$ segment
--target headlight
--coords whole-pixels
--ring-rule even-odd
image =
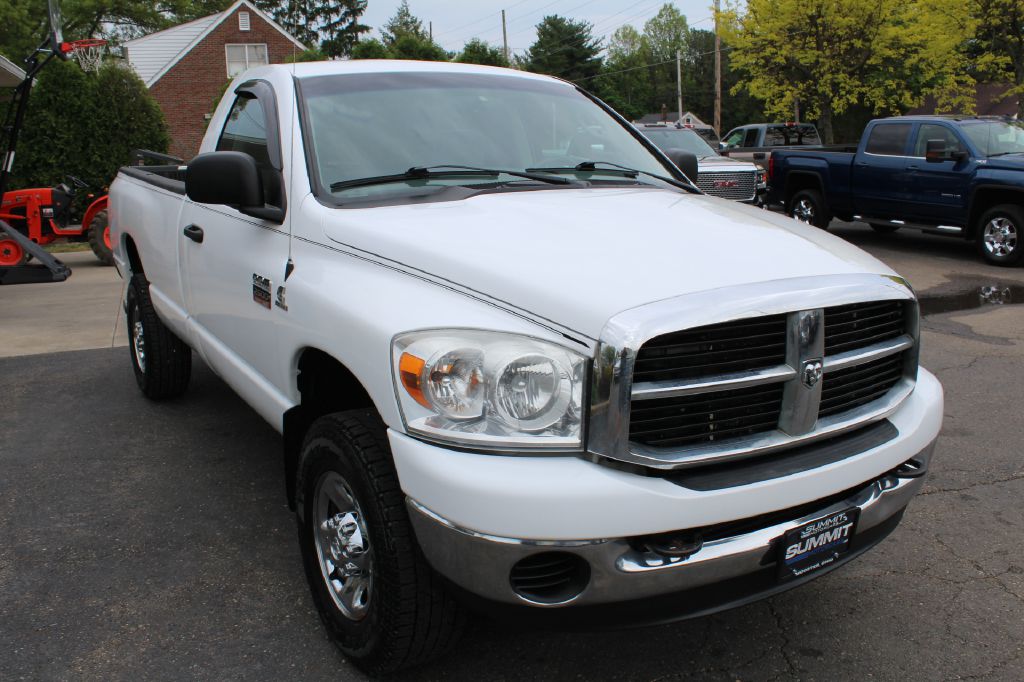
[[[395,386],[403,418],[409,432],[462,445],[501,450],[534,449],[579,450],[582,446],[582,398],[588,358],[564,347],[536,339],[504,333],[469,330],[430,330],[399,335],[394,340],[392,349]]]

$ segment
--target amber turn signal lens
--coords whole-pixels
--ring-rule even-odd
[[[422,384],[422,375],[425,364],[424,360],[405,351],[400,357],[399,368],[400,379],[404,388],[415,401],[425,407],[430,408],[431,406],[424,394]]]

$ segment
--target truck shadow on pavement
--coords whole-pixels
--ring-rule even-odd
[[[1,359],[0,370],[5,435],[0,445],[0,638],[8,679],[77,677],[109,679],[147,678],[364,679],[326,639],[308,594],[298,553],[293,519],[285,504],[279,436],[197,360],[191,388],[182,399],[161,404],[146,401],[136,389],[125,348]],[[925,600],[944,600],[949,588],[892,570],[892,557],[915,551],[919,560],[935,548],[916,539],[913,508],[894,536],[859,561],[798,590],[730,612],[678,624],[626,631],[583,633],[522,631],[477,618],[459,648],[445,659],[404,676],[410,680],[661,679],[770,679],[894,672],[890,664],[905,652],[905,634],[919,629]],[[943,633],[918,637],[916,650],[941,651]]]

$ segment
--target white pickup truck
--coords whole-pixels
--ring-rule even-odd
[[[110,207],[117,268],[128,281],[126,304],[132,364],[141,390],[151,400],[178,397],[188,385],[193,351],[282,435],[285,479],[313,599],[332,638],[364,670],[380,673],[415,664],[453,646],[468,608],[545,624],[662,622],[714,612],[778,593],[839,567],[892,532],[923,480],[943,416],[942,387],[918,362],[918,307],[910,286],[882,263],[832,235],[781,216],[700,194],[675,165],[611,109],[568,82],[524,72],[448,63],[350,61],[268,66],[250,70],[233,83],[211,119],[201,151],[186,167],[124,167],[111,187]]]

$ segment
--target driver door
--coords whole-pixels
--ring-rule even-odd
[[[285,365],[277,357],[278,321],[284,310],[274,304],[276,287],[282,284],[288,257],[288,232],[282,224],[246,215],[230,206],[200,204],[187,200],[180,219],[179,236],[188,309],[195,338],[199,339],[206,358],[226,380],[253,381],[252,371],[281,389],[286,378],[275,375]],[[285,209],[285,200],[276,104],[268,84],[256,81],[245,83],[226,97],[234,96],[234,101],[218,141],[217,151],[237,151],[252,155],[259,168],[267,203]]]

